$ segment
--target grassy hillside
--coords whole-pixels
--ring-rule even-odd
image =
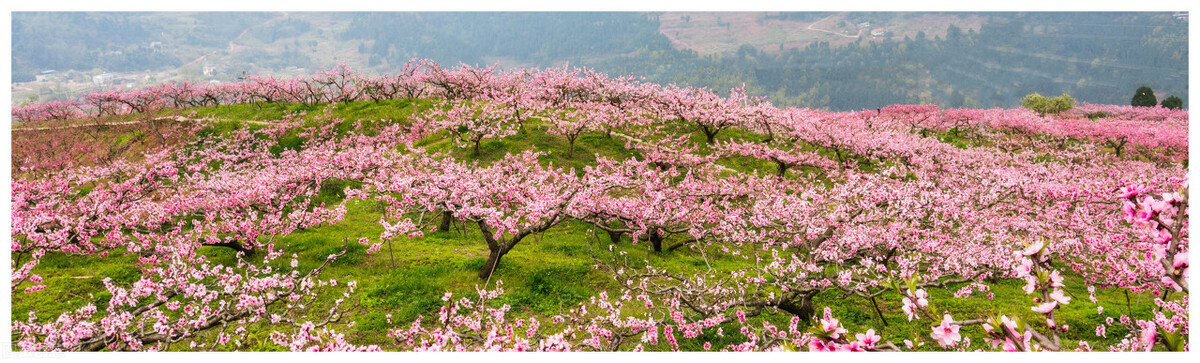
[[[356,239],[367,237],[377,241],[381,232],[382,205],[371,201],[348,202],[345,219],[333,225],[307,229],[282,237],[262,237],[290,254],[297,254],[302,270],[316,267],[329,255],[348,250],[328,270],[323,277],[358,282],[358,292],[349,299],[357,307],[347,319],[355,324],[347,329],[352,342],[392,347],[387,329],[417,318],[434,316],[443,303],[441,295],[470,296],[486,282],[492,288],[502,279],[505,295],[491,304],[511,304],[515,314],[547,318],[570,310],[600,291],[617,291],[619,285],[602,272],[593,269],[594,259],[609,254],[609,237],[584,223],[568,222],[530,238],[508,255],[489,282],[480,281],[475,273],[484,263],[487,249],[477,227],[459,225],[416,238],[401,237],[371,255]],[[13,294],[12,315],[18,319],[34,312],[43,320],[92,302],[103,310],[108,298],[101,279],[130,284],[139,277],[135,256],[116,249],[109,257],[48,254],[33,272],[46,277],[49,289],[37,294]],[[180,116],[218,120],[194,134],[218,137],[229,130],[261,128],[264,122],[292,115],[312,123],[321,122],[324,112],[348,125],[362,121],[368,130],[396,123],[407,124],[411,114],[433,107],[432,101],[420,99],[349,103],[340,105],[248,104],[163,111],[157,114],[127,116],[134,121],[152,117]],[[432,151],[447,151],[460,160],[478,160],[485,164],[521,150],[544,151],[541,162],[578,170],[595,163],[596,157],[627,158],[638,154],[623,136],[588,132],[577,141],[574,154],[568,155],[565,140],[546,134],[547,125],[533,118],[514,136],[485,142],[478,157],[446,140],[444,133],[428,137],[416,144]],[[909,322],[891,291],[880,297],[877,314],[870,301],[830,292],[816,296],[815,307],[830,307],[852,333],[872,328],[889,341],[929,335],[929,321]],[[936,307],[965,315],[997,314],[996,306],[1027,321],[1036,321],[1042,316],[1027,309],[1029,299],[1018,280],[1003,280],[990,282],[992,293],[977,293],[970,299],[947,298],[959,285],[933,291],[935,301],[954,305]],[[635,243],[626,238],[613,247],[626,252],[630,261],[647,261],[658,267],[681,272],[694,271],[709,266],[737,267],[756,262],[730,254],[709,257],[689,248],[653,252],[645,242]],[[1077,299],[1059,311],[1061,324],[1095,326],[1101,320],[1077,276],[1069,276],[1069,293]],[[1149,294],[1127,294],[1124,290],[1110,289],[1097,292],[1101,306],[1125,311],[1128,298],[1140,303],[1155,297]],[[761,160],[732,158],[718,163],[737,172],[774,173],[774,165]],[[321,202],[334,205],[344,199],[345,182],[333,181],[322,185]],[[256,340],[241,342],[240,350],[280,349],[267,341],[268,329],[251,333]],[[712,153],[702,137],[683,124],[668,124],[667,131],[693,133],[691,141],[704,156]],[[200,249],[215,262],[233,263],[233,250],[209,246]],[[1072,347],[1079,338],[1096,339],[1093,332],[1075,328],[1063,335],[1065,347]],[[765,319],[784,327],[791,316],[785,313],[768,313],[751,319]],[[718,135],[718,141],[763,137],[746,132],[729,131]],[[1152,316],[1149,304],[1136,304],[1131,315],[1145,319]],[[966,148],[974,141],[945,134],[942,141]],[[962,329],[974,344],[985,344],[980,329]],[[277,141],[280,148],[298,147],[298,143],[285,137]],[[1116,343],[1125,332],[1109,331],[1106,343]],[[99,142],[122,143],[121,133]],[[139,150],[126,150],[121,157],[135,157]],[[723,337],[705,337],[719,347]],[[703,350],[698,346],[684,346],[684,350]],[[747,256],[755,247],[745,246]],[[667,349],[664,344],[649,349]],[[725,331],[737,329],[731,323]]]

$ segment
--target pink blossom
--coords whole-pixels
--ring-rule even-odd
[[[1038,240],[1029,245],[1020,253],[1025,256],[1029,256],[1037,254],[1044,248],[1044,241]]]
[[[962,339],[961,335],[959,333],[960,326],[952,324],[954,322],[950,315],[946,313],[940,325],[932,328],[931,337],[937,341],[943,347],[949,347],[957,345]]]
[[[864,333],[859,333],[855,334],[856,339],[863,344],[866,349],[871,349],[875,347],[873,346],[883,338],[877,334],[876,336],[874,329],[869,329]]]
[[[1033,311],[1044,314],[1048,314],[1057,307],[1058,302],[1054,300],[1043,303],[1031,308]]]
[[[1058,303],[1065,305],[1069,303],[1071,297],[1065,296],[1061,289],[1054,289],[1049,296],[1052,300]]]

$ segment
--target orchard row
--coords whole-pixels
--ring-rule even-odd
[[[935,106],[894,106],[876,110],[835,113],[806,109],[778,109],[735,88],[726,98],[704,89],[661,86],[570,68],[513,72],[465,66],[449,69],[421,60],[409,64],[399,76],[365,77],[341,67],[309,78],[283,80],[256,77],[226,85],[168,84],[140,91],[89,95],[86,104],[58,103],[20,107],[13,116],[31,123],[169,108],[267,102],[327,104],[423,97],[437,102],[402,121],[354,122],[321,115],[291,115],[262,127],[214,132],[211,121],[145,130],[166,140],[139,158],[58,159],[24,163],[37,173],[13,181],[13,294],[36,294],[46,287],[36,267],[46,253],[77,255],[136,254],[141,277],[131,284],[104,282],[111,299],[102,309],[90,304],[50,319],[33,315],[13,322],[16,345],[23,350],[165,350],[182,343],[192,350],[236,346],[254,329],[269,329],[274,343],[295,350],[381,349],[351,342],[333,327],[345,323],[356,284],[321,278],[323,266],[302,272],[274,241],[296,231],[339,223],[349,203],[367,199],[384,206],[381,236],[358,240],[371,252],[456,225],[477,229],[487,257],[477,276],[484,285],[474,299],[447,297],[437,321],[399,322],[391,332],[401,350],[639,350],[717,335],[739,342],[704,349],[904,350],[928,343],[941,349],[1092,350],[1087,339],[1065,342],[1059,335],[1083,330],[1102,337],[1111,328],[1128,336],[1116,350],[1186,349],[1188,272],[1186,147],[1187,113],[1162,109],[1087,105],[1082,112],[1107,114],[1097,120],[1067,115],[1044,118],[1023,110],[940,110]],[[593,258],[595,267],[620,286],[550,320],[507,316],[508,307],[488,303],[502,293],[496,269],[524,240],[564,224],[583,224],[614,242]],[[570,156],[582,134],[626,137],[630,159],[601,158],[581,169],[566,169],[538,160],[545,152],[525,151],[488,163],[422,147],[427,140],[450,137],[476,157],[483,143],[542,128],[566,142]],[[929,334],[900,343],[884,342],[872,331],[850,333],[813,297],[832,293],[872,301],[894,292],[909,319],[929,322]],[[1155,291],[1159,308],[1150,321],[1121,315],[1094,326],[1070,326],[1055,319],[1062,305],[1083,303],[1065,294],[1067,274],[1080,277],[1085,289]],[[935,307],[928,290],[958,286],[954,299],[972,299],[1005,278],[1023,280],[1030,303],[980,317]],[[621,237],[657,251],[685,250],[745,260],[736,268],[707,266],[696,271],[674,271],[627,259]],[[239,250],[237,264],[219,265],[197,252],[206,245]],[[67,140],[84,129],[67,126],[15,133]],[[730,169],[727,160],[748,158],[774,165],[769,172]],[[323,204],[322,191],[333,181],[348,182],[342,199]],[[750,319],[767,313],[791,316],[787,327]],[[961,329],[982,329],[988,342],[964,341]],[[285,138],[300,140],[295,147],[279,147]],[[703,141],[675,131],[693,129]]]

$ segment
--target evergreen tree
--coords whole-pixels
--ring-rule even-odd
[[[1173,109],[1178,109],[1182,108],[1183,104],[1182,100],[1178,97],[1174,96],[1169,96],[1162,101],[1161,105],[1166,108]]]
[[[1158,104],[1157,100],[1151,88],[1144,86],[1137,88],[1136,92],[1131,101],[1131,106],[1148,107],[1152,107]]]

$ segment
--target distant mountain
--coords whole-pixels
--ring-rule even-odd
[[[343,63],[371,73],[394,72],[411,58],[429,58],[444,64],[499,64],[505,68],[557,66],[565,62],[611,73],[644,75],[649,81],[709,86],[721,92],[745,86],[750,94],[765,96],[778,105],[806,106],[836,110],[871,109],[894,103],[936,103],[948,107],[1012,107],[1028,92],[1055,95],[1066,92],[1083,102],[1125,104],[1138,86],[1150,86],[1163,98],[1171,94],[1187,101],[1187,17],[1168,13],[544,13],[61,13],[18,12],[13,15],[13,82],[28,82],[43,70],[103,72],[160,72],[152,79],[232,80],[242,75],[268,73],[301,74]],[[64,97],[44,84],[22,92],[40,91],[43,97]]]

